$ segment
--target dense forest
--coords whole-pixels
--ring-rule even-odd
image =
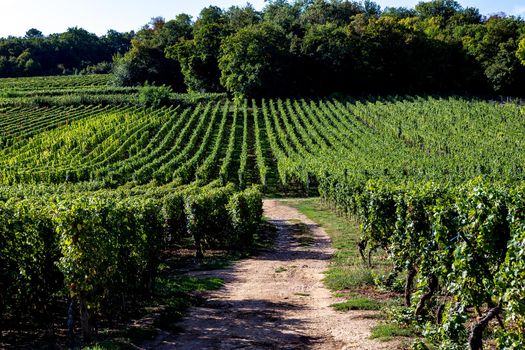
[[[0,77],[11,77],[91,73],[108,73],[111,69],[111,61],[114,54],[127,52],[130,48],[130,43],[134,33],[121,33],[110,29],[105,36],[100,37],[81,28],[73,27],[63,33],[44,36],[42,32],[34,28],[27,31],[24,37],[10,37],[0,39]]]
[[[520,61],[525,59],[525,23],[522,19],[501,14],[483,17],[476,8],[463,8],[458,2],[451,0],[439,0],[419,3],[414,9],[398,8],[382,8],[370,1],[358,2],[334,0],[269,1],[261,13],[249,5],[242,7],[232,7],[225,11],[215,7],[204,8],[194,23],[188,15],[180,15],[170,21],[155,19],[134,37],[130,52],[114,61],[117,80],[124,84],[133,84],[146,80],[170,84],[179,90],[202,91],[224,91],[244,96],[321,95],[337,92],[355,94],[376,94],[435,93],[524,95],[525,68]]]
[[[111,30],[106,36],[98,37],[78,28],[71,28],[66,32],[45,37],[37,30],[30,30],[24,38],[9,38],[0,40],[0,76],[9,76],[106,71],[112,66],[115,84],[124,86],[141,84],[146,82],[171,85],[176,91],[227,92],[239,96],[323,95],[336,93],[351,94],[397,94],[428,93],[525,96],[525,20],[501,13],[483,17],[476,8],[464,8],[454,0],[437,0],[419,3],[414,9],[388,7],[384,9],[372,1],[359,2],[336,0],[272,0],[259,12],[248,4],[243,7],[234,6],[226,10],[212,6],[203,9],[195,21],[189,15],[181,14],[170,20],[155,18],[136,33],[119,33]]]

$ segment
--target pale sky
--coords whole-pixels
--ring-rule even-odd
[[[187,13],[195,17],[203,7],[214,5],[224,8],[234,5],[245,5],[247,0],[101,0],[2,0],[0,12],[0,37],[5,37],[9,35],[23,36],[28,29],[37,28],[47,35],[52,33],[63,32],[69,27],[77,26],[100,35],[104,34],[110,29],[121,31],[137,30],[145,24],[153,17],[160,16],[171,19],[180,13]],[[499,12],[525,17],[525,0],[459,0],[463,7],[471,6],[479,8],[482,14],[489,14]],[[416,0],[377,0],[376,2],[383,8],[389,6],[399,6],[412,7],[420,1]],[[264,0],[250,0],[256,9],[262,9],[264,5]]]

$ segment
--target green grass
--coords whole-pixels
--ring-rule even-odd
[[[413,338],[417,336],[411,329],[395,324],[391,323],[387,324],[385,323],[381,323],[373,327],[370,338],[373,339],[377,339],[383,341],[388,341],[396,337],[404,337]]]
[[[331,260],[330,269],[326,272],[325,285],[333,291],[337,291],[370,285],[374,285],[374,275],[383,274],[386,270],[388,265],[383,261],[381,256],[377,254],[372,255],[374,267],[371,269],[365,266],[357,248],[357,244],[360,239],[360,230],[358,224],[355,220],[340,217],[330,210],[321,202],[320,198],[309,198],[307,199],[289,199],[283,200],[283,202],[297,209],[309,218],[323,227],[332,240],[332,244],[336,251]]]
[[[158,279],[155,293],[154,304],[161,305],[159,314],[155,321],[156,326],[163,329],[176,329],[176,323],[183,317],[188,307],[203,302],[200,297],[195,295],[195,292],[201,292],[205,291],[216,290],[222,287],[225,282],[219,278],[200,278],[183,276],[175,278],[162,278]]]
[[[343,292],[337,292],[333,294],[334,297],[339,298],[353,297],[357,295],[356,294],[352,292],[353,293]]]
[[[277,267],[274,271],[276,272],[274,273],[279,273],[284,272],[288,270],[287,268],[280,266],[282,267]]]
[[[351,218],[344,218],[339,216],[324,205],[319,198],[308,198],[306,199],[282,199],[284,203],[295,208],[322,227],[331,238],[335,252],[330,262],[330,266],[324,280],[325,285],[334,292],[334,296],[348,298],[347,301],[331,305],[337,311],[360,310],[384,310],[400,304],[400,300],[394,298],[383,301],[374,300],[360,295],[360,288],[369,288],[366,286],[375,286],[375,281],[378,276],[387,275],[390,270],[389,263],[380,251],[372,255],[373,268],[369,268],[362,259],[357,246],[361,236],[358,223]],[[382,312],[368,315],[365,317],[383,321],[373,328],[371,338],[383,341],[388,341],[396,337],[405,337],[412,338],[417,336],[414,331],[393,322],[388,324],[390,318]],[[396,279],[396,283],[402,283]]]
[[[157,330],[151,327],[130,327],[126,329],[113,332],[113,336],[109,339],[91,344],[82,348],[84,350],[126,350],[137,349],[133,344],[142,342],[148,340],[154,340],[158,334]]]
[[[373,276],[371,271],[357,266],[332,266],[326,273],[325,283],[328,288],[332,290],[340,290],[367,285],[373,285],[374,281]]]
[[[198,271],[203,271],[223,269],[227,268],[232,266],[234,261],[240,258],[232,254],[227,256],[215,257],[207,257],[203,258],[201,263],[193,270]]]
[[[168,279],[169,278],[159,280],[157,285],[158,293],[165,296],[176,295],[180,293],[188,293],[196,291],[201,291],[216,290],[222,287],[224,283],[223,279],[217,278],[201,278],[185,276],[177,277],[178,278]]]
[[[105,343],[102,343],[85,347],[81,348],[84,350],[118,350],[123,349],[123,346],[109,342]]]
[[[337,311],[362,310],[379,310],[382,308],[382,304],[380,302],[370,299],[362,297],[353,298],[343,302],[330,305]]]

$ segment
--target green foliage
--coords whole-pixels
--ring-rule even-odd
[[[320,24],[325,24],[329,22],[333,22],[340,26],[343,26],[349,23],[354,15],[365,12],[365,9],[359,2],[345,1],[334,2],[321,0],[314,0],[307,4],[297,1],[296,3],[304,6],[300,15],[300,22],[305,26]],[[373,3],[365,0],[365,4],[371,4]]]
[[[415,10],[424,18],[438,17],[444,20],[448,20],[458,12],[459,12],[463,9],[460,4],[454,0],[438,0],[436,1],[422,2],[415,6]]]
[[[227,30],[222,22],[202,23],[198,21],[193,32],[193,38],[180,41],[179,43],[166,49],[166,55],[168,58],[175,59],[180,63],[184,81],[189,91],[198,92],[216,92],[222,90],[219,82],[220,74],[217,60],[222,39],[226,36]]]
[[[395,337],[407,337],[412,338],[416,336],[412,330],[402,327],[396,324],[377,324],[372,330],[371,339],[378,339],[383,341],[387,341]]]
[[[151,107],[156,108],[170,104],[171,99],[171,95],[174,91],[169,87],[164,85],[160,86],[156,86],[150,85],[146,83],[139,91],[138,99],[140,104],[146,107]]]
[[[269,87],[278,87],[277,83],[283,77],[279,74],[285,69],[287,62],[287,39],[284,32],[279,27],[265,23],[241,29],[224,40],[221,49],[219,64],[221,71],[221,84],[231,93],[237,96],[256,96],[270,93]]]
[[[486,81],[495,92],[508,94],[511,93],[521,94],[518,81],[516,79],[521,75],[522,69],[519,62],[519,42],[521,35],[523,24],[511,18],[499,17],[491,17],[485,24],[469,25],[460,26],[455,29],[455,36],[461,42],[464,49],[470,56],[474,57],[477,63],[483,71]]]
[[[259,13],[250,6],[232,7],[226,11],[213,7],[204,8],[194,25],[183,20],[185,30],[159,34],[166,25],[161,19],[145,32],[141,31],[130,52],[142,48],[161,48],[174,65],[173,78],[180,67],[188,91],[227,91],[235,97],[289,95],[324,95],[336,92],[365,93],[434,93],[507,94],[522,95],[523,91],[519,84],[525,73],[519,62],[520,51],[518,44],[524,30],[524,21],[516,17],[496,16],[484,19],[476,8],[463,8],[457,1],[449,0],[421,2],[413,9],[388,8],[381,12],[380,6],[371,1],[358,2],[317,0],[313,1],[272,1]],[[144,51],[144,55],[132,54],[154,66],[153,61],[160,62],[156,51]],[[21,65],[26,65],[27,55],[22,55],[19,60]],[[117,63],[116,76],[126,76],[119,72]],[[154,69],[166,68],[165,62]],[[125,68],[125,72],[141,71]],[[126,67],[126,60],[122,60],[122,68]]]
[[[230,238],[230,233],[233,232],[229,218],[227,209],[227,205],[229,198],[234,192],[233,184],[223,188],[213,189],[208,192],[204,192],[192,195],[187,198],[185,203],[187,219],[188,230],[194,238],[198,258],[202,256],[205,248],[209,247],[214,248],[231,248],[231,244],[236,244]]]
[[[148,81],[171,86],[179,91],[204,92],[228,92],[233,96],[252,97],[267,96],[328,95],[339,92],[358,94],[382,94],[425,93],[523,96],[524,92],[520,83],[525,77],[525,69],[521,63],[523,54],[519,44],[525,30],[525,22],[522,18],[500,14],[483,17],[476,8],[464,7],[454,0],[422,1],[412,8],[384,8],[371,1],[294,0],[290,1],[269,1],[260,13],[249,4],[243,7],[233,6],[226,10],[212,6],[203,9],[194,22],[188,14],[179,14],[174,19],[154,18],[137,32],[120,33],[110,29],[106,35],[99,37],[80,28],[69,28],[66,32],[45,36],[37,29],[30,29],[23,38],[11,37],[0,40],[0,76],[25,76],[57,74],[107,73],[111,67],[116,86],[138,86]]]
[[[83,69],[78,73],[80,74],[108,74],[110,73],[112,69],[112,65],[110,62],[104,61],[102,62],[96,63],[98,64],[88,66]]]
[[[516,105],[486,105],[491,112],[482,117],[483,109],[473,107],[480,102],[470,101],[461,112],[452,107],[454,99],[447,99],[448,110],[420,110],[414,115],[408,106],[417,102],[418,98],[403,104],[404,108],[394,111],[397,98],[375,100],[368,105],[360,101],[301,103],[295,104],[270,101],[261,105],[268,137],[283,182],[293,179],[306,187],[313,176],[319,184],[319,191],[323,199],[341,215],[357,216],[362,229],[364,253],[382,251],[388,254],[394,270],[410,276],[410,271],[416,271],[412,282],[407,279],[406,300],[409,315],[433,346],[463,348],[469,343],[482,343],[485,337],[497,337],[505,346],[519,347],[524,315],[520,305],[522,298],[520,277],[511,271],[520,271],[517,259],[522,258],[515,242],[521,242],[520,233],[514,231],[513,222],[520,222],[512,217],[514,200],[519,203],[521,187],[519,160],[509,160],[517,154],[513,150],[493,163],[484,157],[487,138],[458,130],[480,124],[487,131],[516,129],[514,122],[503,127],[511,118],[510,109],[520,119],[520,107]],[[343,288],[356,282],[356,274],[351,274],[342,269],[332,269],[327,277],[333,288]],[[490,154],[503,144],[505,136],[502,132],[490,148]],[[503,327],[486,328],[488,322],[496,323],[496,319],[501,320]],[[465,144],[477,153],[471,158]],[[494,119],[504,109],[506,118]],[[482,315],[476,320],[472,312],[477,310]],[[436,120],[431,117],[434,112],[440,115]],[[461,155],[451,156],[461,148]],[[378,263],[372,256],[372,266]],[[378,132],[381,139],[374,139]]]
[[[169,193],[161,200],[157,199],[158,195],[126,196],[108,191],[81,195],[61,195],[54,198],[53,205],[44,206],[41,199],[6,202],[1,208],[3,215],[0,224],[2,268],[0,272],[3,290],[12,291],[0,300],[0,309],[2,317],[7,312],[29,312],[34,308],[44,312],[42,305],[46,306],[57,291],[67,289],[70,297],[81,305],[82,320],[87,320],[87,327],[82,331],[91,330],[93,317],[106,317],[112,313],[127,309],[137,300],[152,293],[160,260],[161,249],[167,244],[187,244],[186,239],[191,233],[198,246],[245,249],[253,242],[243,238],[258,230],[262,214],[261,194],[255,189],[249,189],[242,193],[242,208],[236,208],[239,198],[231,185],[226,187],[206,190],[194,189],[191,194]]]
[[[237,247],[241,247],[252,246],[254,239],[254,237],[258,232],[261,223],[263,211],[262,206],[262,196],[260,191],[256,186],[237,193],[232,196],[227,204],[227,208],[234,232],[236,236],[233,240]]]
[[[508,311],[506,314],[506,320],[514,326],[498,334],[498,340],[501,348],[517,349],[525,343],[525,307],[524,303],[525,299],[523,274],[525,270],[525,241],[524,228],[525,221],[524,210],[525,206],[523,194],[523,187],[521,186],[512,193],[512,203],[509,208],[510,238],[507,245],[507,250],[502,268],[498,272],[495,279],[497,292],[502,293],[502,297],[505,307]]]
[[[519,42],[518,50],[516,51],[516,55],[522,64],[525,65],[525,38],[522,38]]]
[[[293,29],[299,27],[299,16],[301,12],[301,5],[299,2],[295,2],[291,3],[287,1],[283,0],[277,0],[271,2],[267,4],[262,15],[264,21],[274,23],[282,28],[289,33]]]
[[[517,309],[507,308],[505,302],[505,294],[515,290],[516,275],[509,271],[520,271],[516,266],[508,267],[514,252],[508,248],[513,240],[509,219],[510,192],[494,183],[488,185],[477,179],[455,189],[432,184],[422,185],[385,187],[375,181],[368,181],[352,211],[359,216],[365,228],[365,238],[369,246],[379,246],[389,251],[395,268],[403,270],[417,267],[419,282],[416,287],[418,304],[412,304],[415,320],[424,315],[430,317],[439,307],[437,326],[429,322],[424,330],[429,340],[436,345],[450,344],[462,349],[467,343],[467,336],[473,331],[466,328],[471,317],[466,308],[473,307],[479,310],[498,306],[507,317],[507,326],[498,331],[502,340],[517,344],[521,341],[513,329],[523,322],[523,313]],[[430,288],[437,299],[453,296],[454,303],[449,301],[442,305],[430,304],[428,308],[435,311],[427,311],[421,314],[420,303],[424,303],[423,296]],[[394,228],[387,218],[392,217],[390,205],[394,206],[397,219]],[[431,288],[431,278],[437,279],[439,284]],[[393,232],[395,235],[381,234],[382,230]],[[508,281],[504,276],[508,273],[512,274]],[[394,202],[390,199],[397,196],[398,200]]]
[[[45,36],[38,30],[33,28],[27,31],[26,35],[21,38],[12,36],[1,40],[0,49],[0,77],[26,76],[64,74],[75,74],[79,72],[108,72],[107,67],[102,67],[104,62],[109,62],[114,54],[123,53],[129,50],[132,33],[121,33],[114,31],[110,31],[105,35],[99,37],[81,28],[73,27],[64,32]]]
[[[17,201],[11,200],[5,203],[0,202],[1,217],[0,222],[0,288],[2,292],[0,299],[0,318],[6,313],[33,313],[36,319],[47,320],[46,310],[40,305],[48,305],[53,295],[62,284],[62,277],[54,264],[58,257],[57,240],[54,234],[51,219],[53,207],[44,205],[45,203],[36,199]]]
[[[350,30],[346,27],[337,26],[333,23],[317,24],[309,26],[305,34],[301,44],[301,52],[307,59],[307,69],[312,72],[311,79],[319,84],[330,88],[329,92],[345,90],[348,85],[348,78],[352,75],[355,64],[354,57],[354,46],[357,44],[353,42]]]
[[[261,14],[253,8],[255,7],[248,2],[244,7],[232,6],[224,13],[229,30],[235,32],[242,28],[252,25],[256,24],[261,21]]]
[[[230,114],[232,106],[228,103],[215,102],[186,108],[170,107],[148,108],[121,105],[95,106],[6,107],[2,109],[2,159],[28,156],[38,162],[25,170],[15,168],[27,162],[13,161],[11,171],[2,174],[2,182],[14,185],[0,187],[0,264],[1,287],[0,312],[2,319],[21,318],[32,315],[43,322],[54,322],[54,314],[47,312],[60,296],[69,296],[71,308],[79,311],[83,335],[87,338],[95,325],[94,321],[126,316],[130,310],[150,295],[153,291],[164,249],[180,248],[194,249],[200,253],[209,248],[245,251],[249,249],[261,223],[262,199],[259,190],[250,188],[238,193],[234,184],[221,187],[221,182],[217,180],[227,131],[234,136],[231,152],[235,151],[238,136]],[[54,84],[53,79],[23,81],[29,87],[31,83]],[[225,169],[234,174],[232,155]],[[11,151],[18,147],[27,147],[28,153]],[[16,90],[22,93],[25,85],[21,83]],[[157,87],[147,87],[152,89],[156,98]]]
[[[164,57],[162,49],[155,47],[151,47],[141,42],[137,42],[133,41],[134,45],[130,51],[123,55],[116,55],[113,60],[113,83],[117,86],[133,86],[140,85],[148,81],[158,84],[165,84],[173,86],[181,86],[181,78],[178,64]]]
[[[382,306],[379,302],[366,298],[362,297],[360,298],[353,298],[340,303],[332,304],[331,307],[338,311],[363,310],[380,310]]]
[[[187,225],[184,207],[184,195],[181,193],[170,193],[163,198],[162,214],[164,221],[164,226],[166,233],[165,242],[171,245],[178,244],[183,245],[185,241],[188,237],[186,229]]]
[[[167,22],[162,18],[153,18],[149,24],[141,29],[132,41],[130,50],[124,54],[115,55],[113,59],[113,72],[114,76],[113,83],[119,86],[128,86],[141,85],[148,81],[160,85],[165,84],[183,91],[182,73],[178,62],[166,58],[164,50],[168,47],[190,35],[190,17],[185,15],[180,15],[174,20]]]
[[[150,33],[147,35],[153,37],[153,42],[157,47],[165,48],[170,46],[185,38],[190,38],[192,35],[192,23],[191,16],[184,14],[179,14],[172,20],[165,22],[161,19],[156,23],[154,25],[154,33]],[[139,35],[144,35],[144,33],[139,33]]]
[[[524,136],[522,106],[456,98],[390,97],[354,100],[349,98],[306,100],[277,99],[235,103],[210,100],[190,106],[147,108],[128,105],[83,105],[38,107],[5,105],[1,108],[0,195],[0,286],[9,292],[0,298],[2,317],[27,314],[66,291],[88,319],[116,314],[150,294],[163,249],[183,248],[195,251],[201,257],[207,249],[248,250],[261,222],[261,193],[250,185],[265,181],[268,190],[289,189],[304,193],[318,190],[324,204],[336,210],[341,217],[355,217],[362,228],[360,238],[355,223],[348,225],[334,217],[316,216],[331,231],[336,225],[342,233],[333,234],[333,242],[340,250],[327,277],[329,288],[345,288],[373,283],[386,268],[384,260],[387,255],[393,276],[407,276],[405,304],[400,319],[411,320],[426,337],[429,346],[464,348],[468,342],[484,342],[477,334],[493,337],[502,347],[521,348],[525,312],[523,308],[523,152],[517,152]],[[31,95],[30,83],[54,85],[59,79],[21,80],[14,91]],[[77,77],[97,85],[95,78]]]

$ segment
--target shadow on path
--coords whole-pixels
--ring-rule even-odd
[[[265,300],[235,300],[221,301],[213,300],[203,305],[199,313],[195,315],[190,327],[186,327],[184,333],[172,341],[167,341],[161,346],[155,348],[166,349],[308,349],[313,344],[317,343],[319,339],[302,334],[296,330],[304,326],[304,321],[299,319],[284,317],[284,313],[290,310],[300,310],[299,306],[286,302],[278,303]]]
[[[190,272],[193,277],[218,277],[224,280],[225,284],[221,290],[207,294],[208,300],[198,307],[191,309],[188,315],[179,325],[183,331],[178,334],[165,332],[150,345],[142,344],[147,349],[186,349],[212,350],[247,349],[319,349],[328,350],[341,348],[341,343],[334,340],[318,312],[327,308],[321,298],[330,298],[330,293],[324,290],[321,279],[332,253],[330,239],[324,234],[318,234],[319,226],[298,219],[298,211],[271,201],[265,204],[265,211],[270,223],[276,227],[278,232],[273,248],[262,252],[257,256],[242,260],[231,267],[219,270]],[[294,236],[294,230],[297,231],[297,222],[302,222],[312,233],[308,245],[302,245]]]

